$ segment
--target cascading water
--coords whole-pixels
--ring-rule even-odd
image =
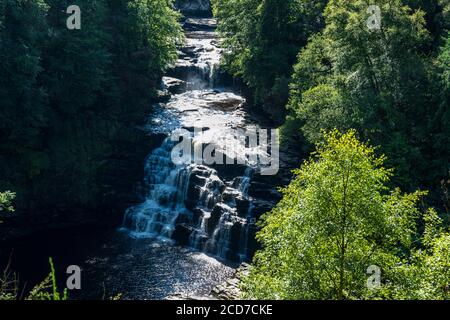
[[[169,139],[165,139],[161,147],[152,152],[148,158],[145,165],[146,177],[146,185],[148,189],[144,202],[136,206],[130,208],[126,211],[123,224],[125,228],[131,230],[131,235],[135,237],[146,237],[161,236],[167,238],[171,238],[173,233],[176,220],[180,214],[188,214],[187,210],[184,206],[184,200],[186,196],[190,171],[188,167],[184,166],[175,166],[171,160],[171,153],[174,143]]]
[[[21,272],[21,278],[31,285],[42,280],[40,273],[44,276],[48,271],[48,255],[53,256],[61,269],[76,262],[83,270],[83,289],[70,292],[73,299],[94,299],[120,296],[124,299],[163,299],[172,295],[193,298],[209,295],[213,286],[224,282],[235,274],[235,264],[221,261],[217,256],[236,261],[248,260],[256,249],[254,220],[256,216],[270,210],[277,200],[271,191],[275,182],[273,178],[260,175],[246,164],[227,165],[198,163],[176,165],[171,156],[174,146],[180,142],[169,139],[170,133],[183,128],[191,135],[193,147],[215,143],[221,152],[226,150],[227,142],[238,142],[238,160],[242,159],[242,141],[233,137],[235,130],[246,128],[252,130],[258,122],[242,107],[245,101],[234,89],[223,88],[225,77],[218,68],[220,50],[217,46],[218,41],[212,29],[213,19],[190,19],[191,29],[187,34],[187,43],[180,51],[180,60],[162,81],[160,96],[165,99],[171,94],[170,100],[154,106],[151,118],[143,129],[155,141],[161,141],[160,146],[149,153],[144,165],[145,178],[139,186],[139,191],[142,201],[126,210],[123,220],[123,233],[95,226],[74,230],[70,228],[20,240],[14,251],[14,261],[19,263],[24,271],[29,270],[33,275]],[[256,146],[248,139],[246,149],[265,149],[260,145]],[[6,254],[4,262],[9,264],[10,252],[8,247],[1,251]],[[179,3],[208,3],[208,0],[186,0]],[[195,129],[203,129],[203,134],[195,136]],[[66,250],[72,246],[75,250]],[[54,241],[55,237],[62,241]]]
[[[145,186],[147,190],[144,202],[126,210],[123,226],[134,237],[154,237],[173,240],[225,259],[240,261],[248,259],[248,241],[252,210],[251,200],[248,193],[253,171],[250,167],[232,165],[225,170],[201,164],[187,164],[175,165],[170,156],[175,144],[170,138],[166,138],[160,147],[152,152],[148,157],[145,166]],[[213,19],[188,19],[185,26],[187,37],[187,44],[180,50],[183,54],[170,73],[170,79],[187,83],[185,92],[175,94],[168,103],[155,106],[158,112],[149,126],[149,131],[167,134],[181,128],[188,128],[191,133],[197,128],[206,128],[207,134],[192,138],[192,144],[202,144],[205,139],[216,144],[226,143],[227,137],[233,137],[232,130],[246,126],[242,105],[245,99],[231,92],[215,88],[216,83],[215,78],[220,57],[216,36],[212,28],[214,24]]]

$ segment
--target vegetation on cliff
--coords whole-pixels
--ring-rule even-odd
[[[244,279],[242,286],[245,298],[270,299],[450,299],[450,234],[433,208],[421,213],[419,202],[426,192],[403,193],[398,189],[387,187],[393,171],[384,167],[385,157],[376,157],[374,148],[358,141],[354,130],[342,135],[335,130],[325,135],[325,142],[317,144],[317,151],[295,172],[296,176],[290,185],[283,190],[283,199],[271,212],[264,215],[261,223],[262,229],[257,236],[263,247],[256,255],[249,276]],[[417,227],[419,218],[424,219],[424,231],[420,233]]]
[[[279,124],[283,122],[285,114],[284,107],[288,99],[289,93],[288,87],[292,66],[300,49],[306,44],[309,37],[322,28],[323,22],[321,15],[326,1],[310,1],[296,0],[292,1],[278,0],[269,0],[265,1],[257,0],[212,0],[215,14],[219,20],[219,31],[224,37],[224,45],[226,49],[224,56],[224,68],[235,77],[241,77],[252,90],[254,103],[261,106],[261,109]]]
[[[113,206],[118,200],[117,193],[124,179],[113,174],[124,166],[129,167],[128,159],[133,156],[133,149],[128,146],[139,142],[136,128],[151,111],[151,104],[155,99],[163,72],[176,58],[176,43],[182,39],[182,32],[178,20],[179,15],[168,0],[115,0],[111,1],[101,0],[2,0],[0,4],[0,190],[11,190],[17,193],[17,211],[39,212],[58,209],[91,208],[104,205]],[[70,5],[78,5],[81,10],[81,30],[69,30],[65,24],[70,15],[65,12]]]
[[[449,201],[447,193],[450,175],[450,119],[450,90],[448,77],[450,4],[444,0],[421,1],[417,0],[372,1],[380,10],[380,27],[375,29],[368,25],[374,18],[366,1],[331,0],[327,1],[217,0],[213,1],[215,14],[219,19],[219,29],[223,37],[226,54],[222,63],[234,76],[241,77],[249,87],[260,107],[257,111],[276,114],[272,117],[278,124],[280,113],[287,116],[283,126],[284,140],[291,138],[311,146],[320,140],[322,129],[356,130],[362,139],[380,147],[378,152],[388,155],[388,165],[397,171],[390,184],[411,192],[418,188],[431,190],[425,199],[442,213],[448,213]]]
[[[449,240],[450,130],[449,41],[450,3],[445,0],[376,0],[371,2],[342,0],[315,1],[239,0],[214,0],[213,4],[226,52],[222,64],[231,74],[244,80],[259,111],[270,115],[276,124],[282,123],[283,141],[302,148],[304,143],[318,148],[313,157],[302,166],[293,182],[283,192],[283,199],[273,211],[264,216],[263,228],[257,237],[263,247],[255,257],[253,270],[243,286],[248,298],[315,299],[407,298],[420,299],[449,298]],[[383,277],[381,289],[371,290],[366,285],[366,269],[372,265],[380,266]],[[378,147],[374,149],[359,142],[356,137]],[[398,188],[410,192],[426,189],[430,192],[401,193]],[[337,134],[336,129],[347,134]],[[323,129],[330,133],[323,136]]]

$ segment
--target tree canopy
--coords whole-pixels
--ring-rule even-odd
[[[263,216],[262,229],[257,236],[263,247],[256,255],[249,275],[243,282],[244,297],[260,299],[363,299],[386,298],[405,299],[416,298],[439,299],[449,298],[449,232],[445,231],[435,211],[431,208],[425,215],[426,227],[421,241],[425,249],[415,243],[419,234],[416,225],[420,214],[417,202],[426,192],[403,193],[398,189],[389,189],[387,184],[392,176],[392,170],[384,168],[385,157],[376,157],[374,148],[358,141],[354,130],[341,135],[336,129],[324,135],[324,142],[318,144],[316,152],[295,172],[296,176],[289,186],[282,190],[283,199],[272,211]],[[368,286],[369,277],[374,270],[380,271],[380,282],[378,286]]]
[[[33,211],[49,208],[91,206],[95,203],[109,203],[105,196],[123,182],[111,181],[112,174],[128,149],[128,145],[135,142],[137,134],[134,129],[151,111],[151,104],[156,101],[161,78],[164,72],[177,56],[177,43],[183,40],[183,33],[178,20],[180,15],[174,8],[171,0],[108,0],[5,0],[0,2],[0,189],[16,191],[17,195],[17,209]],[[69,15],[65,12],[70,5],[78,5],[81,10],[81,30],[70,30],[65,26]]]

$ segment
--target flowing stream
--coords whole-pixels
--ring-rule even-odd
[[[213,145],[217,153],[229,158],[239,158],[249,144],[236,135],[237,130],[256,126],[256,122],[244,110],[245,100],[237,91],[226,86],[218,68],[221,55],[220,42],[215,31],[216,22],[213,18],[186,18],[183,24],[187,39],[179,54],[179,59],[163,79],[161,89],[172,94],[167,101],[154,106],[154,111],[145,128],[148,135],[166,136],[161,145],[150,153],[145,162],[145,176],[142,192],[142,202],[125,210],[122,227],[117,230],[84,229],[79,231],[50,233],[19,242],[14,245],[12,268],[18,272],[27,284],[26,291],[44,278],[48,271],[48,256],[53,257],[62,287],[65,285],[65,268],[69,265],[79,265],[82,269],[82,290],[69,292],[73,299],[106,299],[120,293],[123,299],[161,299],[174,294],[207,295],[213,286],[226,280],[233,272],[240,262],[250,260],[256,247],[254,239],[256,214],[269,210],[273,205],[271,191],[261,181],[254,183],[258,176],[253,165],[237,161],[233,164],[208,164],[195,160],[191,163],[178,163],[173,161],[173,150],[180,141],[173,140],[171,134],[181,129],[195,151],[200,146]],[[264,154],[266,150],[255,147],[254,152]]]
[[[133,238],[156,238],[162,240],[172,240],[220,258],[238,262],[248,260],[251,256],[248,245],[251,236],[250,225],[254,218],[248,190],[255,169],[243,161],[239,166],[237,160],[232,164],[225,164],[221,167],[205,165],[201,158],[191,162],[175,164],[172,158],[174,148],[179,141],[175,141],[170,134],[182,129],[193,149],[198,147],[202,153],[204,146],[213,146],[227,157],[233,159],[243,155],[246,144],[245,140],[240,141],[236,135],[237,129],[244,129],[254,124],[243,109],[245,99],[231,89],[224,88],[217,76],[220,57],[219,41],[214,30],[216,21],[209,18],[188,18],[184,24],[187,39],[185,45],[181,48],[179,60],[163,79],[163,89],[174,93],[169,101],[156,106],[156,114],[149,123],[147,129],[151,134],[164,134],[168,136],[159,147],[148,156],[145,166],[145,193],[143,202],[128,209],[125,215],[122,230],[127,231]]]

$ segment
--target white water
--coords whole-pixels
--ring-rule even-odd
[[[145,166],[145,186],[147,191],[144,202],[128,209],[125,214],[123,225],[134,238],[156,238],[169,240],[178,239],[177,230],[189,234],[186,244],[197,249],[226,259],[243,260],[248,258],[249,221],[252,207],[248,192],[253,171],[250,167],[242,171],[241,175],[226,178],[215,169],[201,164],[174,165],[171,159],[171,151],[175,144],[167,137],[161,145],[148,156]],[[180,58],[174,70],[189,70],[184,79],[188,84],[188,91],[172,96],[169,102],[155,106],[156,112],[148,127],[149,133],[161,133],[168,134],[180,128],[202,128],[208,130],[203,134],[194,138],[193,143],[213,143],[225,150],[225,144],[231,140],[235,143],[234,130],[249,125],[243,107],[245,100],[234,92],[216,88],[215,76],[220,58],[220,54],[215,33],[208,31],[189,31],[184,51],[190,54]],[[211,25],[212,19],[189,19],[190,23]],[[236,199],[248,204],[248,209],[242,209],[238,212]]]
[[[170,156],[174,143],[166,138],[160,148],[156,149],[148,158],[145,165],[147,193],[145,202],[130,208],[126,211],[123,226],[130,230],[131,235],[135,237],[159,237],[171,239],[174,229],[176,220],[179,214],[188,214],[187,210],[184,206],[184,200],[186,196],[190,172],[188,166],[175,166],[172,162]]]

